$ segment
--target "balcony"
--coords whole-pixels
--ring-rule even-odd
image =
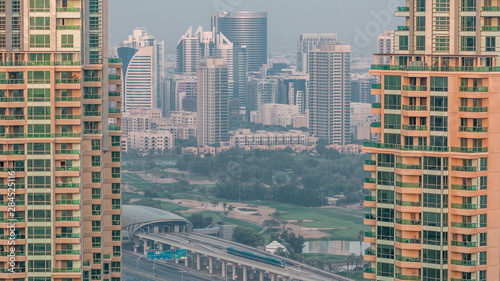
[[[109,108],[109,113],[120,113],[121,111],[121,109],[117,108]]]
[[[407,169],[418,170],[422,169],[422,166],[418,164],[406,164],[396,163],[396,168],[401,169]]]
[[[406,257],[398,255],[396,255],[396,260],[404,262],[421,262],[421,258],[419,257]]]
[[[452,222],[451,225],[453,227],[460,228],[464,228],[468,229],[477,228],[478,226],[478,224],[476,223],[472,223],[456,222]]]
[[[410,26],[398,26],[397,29],[399,31],[408,31],[410,30]]]
[[[83,134],[100,134],[102,133],[101,130],[95,129],[84,129],[83,132]]]
[[[372,89],[382,89],[382,85],[380,84],[372,84]]]
[[[417,201],[408,201],[396,200],[396,205],[410,207],[421,207],[422,205],[422,203]]]
[[[467,172],[477,172],[477,167],[473,166],[452,166],[452,171]]]
[[[80,236],[80,234],[76,233],[56,233],[56,238],[79,238]]]
[[[25,98],[23,97],[0,97],[0,102],[25,102]]]
[[[66,120],[70,119],[72,120],[81,119],[81,115],[76,115],[66,114],[62,114],[60,115],[56,115],[56,119],[66,119]]]
[[[24,172],[25,170],[25,168],[23,167],[0,167],[0,172]]]
[[[428,126],[416,125],[402,125],[402,129],[404,130],[419,131],[427,131]]]
[[[55,101],[68,102],[76,102],[81,101],[81,97],[75,97],[65,96],[61,96],[59,97],[55,97]]]
[[[56,171],[79,171],[80,169],[80,167],[76,166],[61,166],[63,167],[59,166],[61,167],[56,167]]]
[[[56,204],[61,205],[79,205],[80,203],[80,201],[78,200],[56,200]]]
[[[80,269],[78,268],[53,268],[53,271],[51,272],[58,273],[76,273],[80,272]]]
[[[477,190],[477,186],[475,185],[452,185],[452,189],[454,190],[471,191],[475,191]]]
[[[85,111],[84,114],[84,116],[91,116],[96,117],[101,116],[101,112],[99,111]]]
[[[121,131],[121,127],[116,125],[109,125],[109,127],[108,127],[110,131]]]
[[[421,239],[413,238],[408,238],[396,237],[396,242],[408,244],[421,244]]]
[[[452,152],[465,153],[484,153],[488,152],[488,148],[486,147],[452,147],[451,150]]]
[[[453,260],[452,258],[451,263],[452,265],[467,266],[477,266],[477,262],[475,261],[459,260]]]
[[[60,132],[59,133],[55,133],[54,136],[54,137],[58,138],[56,137],[73,138],[77,138],[81,137],[81,134],[79,133]]]
[[[488,87],[469,87],[461,86],[459,89],[460,92],[488,92]]]
[[[78,84],[82,81],[79,79],[56,79],[56,84]]]
[[[365,160],[365,165],[376,165],[376,161],[374,160]]]
[[[385,149],[405,150],[424,151],[444,152],[448,152],[449,148],[448,147],[430,146],[414,146],[406,145],[394,144],[390,144],[375,142],[365,142],[363,147],[369,147]]]
[[[416,183],[400,182],[396,182],[396,186],[398,187],[405,188],[419,188],[421,187],[421,183]]]
[[[471,107],[463,106],[459,108],[460,113],[461,112],[470,112],[479,113],[483,113],[488,111],[488,107]]]
[[[56,188],[79,188],[80,186],[80,184],[78,183],[56,183]]]
[[[0,150],[0,155],[24,155],[25,151],[21,150]]]
[[[459,129],[460,132],[468,132],[479,133],[483,133],[488,131],[488,128],[486,127],[472,127],[460,126]]]
[[[96,94],[92,95],[88,94],[86,96],[85,94],[83,98],[86,99],[101,99],[101,95]]]
[[[25,119],[25,115],[0,115],[0,120],[23,120]]]
[[[500,67],[480,67],[458,66],[419,66],[397,65],[372,65],[371,68],[373,70],[377,70],[412,71],[446,72],[500,72]]]
[[[373,220],[377,218],[376,217],[374,214],[365,214],[365,219]],[[375,201],[374,199],[373,201]]]
[[[56,10],[58,12],[80,12],[81,10],[80,8],[76,7],[57,7]]]
[[[79,25],[59,25],[55,27],[59,30],[80,30],[81,26]]]
[[[364,271],[365,273],[369,273],[374,274],[376,273],[376,269],[374,268],[365,268]]]
[[[24,84],[25,82],[25,80],[23,79],[0,79],[0,84]]]
[[[56,254],[59,255],[79,255],[80,253],[80,251],[78,250],[56,250]]]
[[[112,91],[113,92],[109,92],[108,95],[109,96],[113,97],[117,97],[121,96],[121,93],[120,92]]]
[[[84,80],[84,82],[100,82],[101,80],[101,78],[99,77],[85,77]]]
[[[397,218],[396,221],[397,224],[406,225],[421,225],[421,221],[419,220],[415,220],[401,219]]]
[[[478,208],[477,204],[468,204],[452,203],[451,206],[452,208],[457,209],[470,210],[474,210],[478,209]]]
[[[428,107],[427,106],[409,105],[402,105],[402,109],[404,110],[411,111],[427,111],[428,109]]]
[[[121,80],[121,76],[119,75],[109,75],[108,78],[110,80]]]
[[[370,255],[372,256],[376,254],[376,251],[372,249],[366,249],[365,251],[365,255]]]
[[[410,7],[398,7],[397,10],[399,12],[408,12],[410,11]]]
[[[403,91],[428,91],[428,87],[425,85],[403,85],[402,88]]]
[[[373,122],[372,124],[371,122],[371,127],[374,128],[381,128],[381,123],[379,122]]]
[[[376,236],[375,232],[365,232],[364,237],[372,237],[372,238],[376,237]]]
[[[482,26],[482,30],[485,31],[500,31],[500,26]]]
[[[80,154],[80,150],[70,150],[64,149],[66,150],[56,150],[56,154]]]
[[[365,178],[364,182],[367,183],[376,183],[377,182],[375,178]]]
[[[372,108],[376,109],[380,109],[381,107],[381,103],[372,103]]]
[[[62,216],[64,217],[56,217],[56,221],[80,221],[80,217]]]
[[[108,63],[110,63],[110,64],[112,63],[116,64],[114,63],[122,63],[122,62],[121,58],[108,58]]]
[[[405,275],[397,273],[396,274],[396,279],[403,280],[410,280],[417,281],[421,280],[421,277],[420,276],[412,275]]]
[[[451,241],[451,245],[453,246],[462,247],[477,247],[477,243],[475,242],[458,241]]]

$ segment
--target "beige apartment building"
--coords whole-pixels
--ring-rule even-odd
[[[500,1],[496,0],[407,0],[405,6],[398,8],[396,15],[405,19],[405,24],[397,28],[395,42],[395,54],[383,56],[390,58],[390,64],[372,66],[371,74],[380,77],[381,84],[375,84],[371,93],[380,96],[381,103],[373,106],[372,113],[381,115],[381,123],[372,123],[372,132],[380,134],[382,141],[365,144],[365,151],[373,155],[364,167],[372,176],[365,181],[365,187],[371,194],[365,198],[365,206],[373,208],[364,223],[371,228],[363,240],[372,244],[365,254],[365,259],[372,265],[365,270],[364,277],[370,280],[404,280],[495,281],[500,279],[500,190],[497,184],[500,180],[500,128],[497,123],[500,112],[500,63],[499,59]]]
[[[2,203],[0,207],[0,281],[25,280],[48,281],[79,280],[121,280],[121,169],[120,155],[121,61],[107,58],[107,0],[40,0],[36,1],[22,0],[4,1],[0,2],[0,18],[4,20],[0,28],[0,195]]]

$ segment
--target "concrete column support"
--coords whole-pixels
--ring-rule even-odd
[[[270,273],[271,281],[276,281],[276,275],[272,273]]]
[[[209,263],[209,274],[213,274],[214,265],[213,264],[213,259],[212,257],[208,257]]]
[[[198,271],[202,270],[201,269],[201,258],[199,254],[196,254],[196,266]]]
[[[144,242],[143,245],[144,243],[143,249],[144,247],[143,252],[144,250],[144,255],[147,255],[147,248],[148,248],[147,244],[148,246],[147,241],[145,238],[143,241]]]
[[[233,265],[232,268],[232,280],[236,280],[237,277],[236,272],[237,274],[236,269],[236,265]]]
[[[260,271],[259,274],[259,281],[264,281],[264,275],[265,275],[264,271]]]
[[[189,257],[191,256],[187,255],[185,261],[184,265],[185,263],[185,267],[189,267]]]
[[[244,266],[242,268],[243,275],[242,280],[244,281],[248,281],[247,278],[247,268],[248,267]]]
[[[254,278],[254,270],[250,269],[249,273],[249,277],[252,281]]]
[[[221,261],[222,271],[222,276],[223,278],[226,277],[227,271],[227,262],[225,261]]]

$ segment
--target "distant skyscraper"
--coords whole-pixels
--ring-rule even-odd
[[[165,96],[165,89],[162,84],[164,75],[164,42],[157,42],[155,38],[147,33],[146,28],[137,28],[122,45],[117,50],[119,57],[124,61],[124,85],[125,90],[124,109],[127,111],[133,108],[161,108],[164,102]]]
[[[351,138],[350,119],[351,67],[351,57],[350,46],[346,45],[321,45],[318,49],[309,52],[308,59],[308,66],[310,78],[309,83],[309,97],[310,131],[317,137],[328,140],[329,144],[337,144],[344,145],[350,143]]]
[[[369,79],[360,79],[352,80],[351,85],[351,102],[362,103],[372,103],[376,102],[376,96],[372,95],[371,94],[372,85],[377,82],[377,78],[373,78]]]
[[[0,30],[0,168],[1,203],[1,264],[0,280],[121,280],[121,129],[121,63],[119,59],[108,59],[108,0],[45,1],[11,0],[0,2],[1,23]]]
[[[385,32],[377,37],[377,53],[382,54],[390,54],[394,53],[395,47],[395,31],[385,31]],[[380,56],[378,62],[380,64],[390,64],[390,56]]]
[[[307,55],[309,51],[315,50],[318,46],[328,44],[333,44],[337,42],[337,34],[333,33],[305,33],[300,35],[297,52],[297,72],[302,73],[307,73]]]
[[[230,13],[228,12],[217,13],[212,16],[212,31],[224,34],[231,42],[240,46],[246,46],[246,50],[248,65],[248,71],[258,71],[262,65],[267,63],[268,46],[267,29],[267,12],[254,12],[242,11]]]
[[[228,90],[230,95],[230,99],[238,100],[239,107],[244,109],[245,103],[245,96],[247,72],[247,65],[246,50],[245,46],[234,44],[222,34],[206,31],[200,26],[194,33],[192,27],[182,36],[177,45],[177,64],[176,73],[183,75],[196,75],[197,71],[197,67],[202,58],[216,56],[224,59],[229,71],[229,79]]]
[[[305,114],[308,107],[307,86],[307,77],[297,76],[293,76],[287,79],[284,79],[283,84],[283,96],[284,100],[278,102],[292,105],[297,105],[299,109],[299,114]]]
[[[200,63],[198,70],[198,90],[197,101],[198,123],[198,145],[203,146],[216,144],[225,141],[229,141],[229,115],[228,68],[225,62],[222,58],[204,58]]]

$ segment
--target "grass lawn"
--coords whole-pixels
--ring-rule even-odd
[[[281,218],[288,220],[313,220],[309,222],[303,222],[302,225],[305,230],[307,227],[320,228],[339,228],[337,229],[325,230],[324,232],[331,235],[322,240],[336,240],[357,241],[359,232],[368,230],[363,224],[363,215],[354,211],[334,208],[335,209],[326,209],[310,208],[274,202],[256,201],[246,202],[253,205],[270,206],[283,213]],[[296,222],[291,224],[297,224]]]
[[[363,274],[362,272],[356,273],[350,273],[348,277],[346,272],[340,272],[342,273],[338,273],[340,274],[338,275],[345,276],[354,280],[359,281],[363,281],[368,280],[363,278]]]

